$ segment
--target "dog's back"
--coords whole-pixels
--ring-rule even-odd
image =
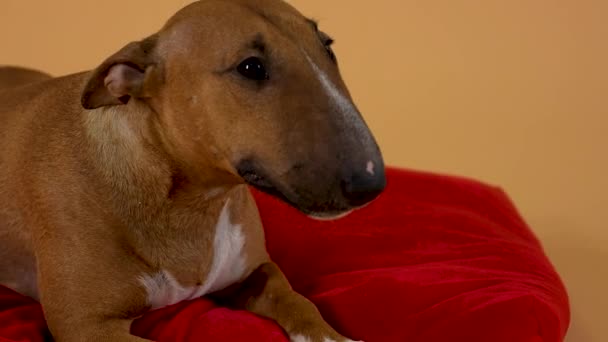
[[[12,88],[22,86],[27,84],[39,82],[47,80],[52,78],[51,76],[45,73],[36,70],[23,68],[19,67],[13,67],[5,66],[0,68],[0,92]]]
[[[37,85],[54,78],[47,74],[37,70],[20,67],[10,66],[0,66],[0,133],[3,133],[10,125],[7,120],[10,120],[10,117],[15,115],[17,106],[27,105],[36,95],[40,93],[42,88],[35,85]],[[0,141],[4,140],[0,138]]]
[[[13,288],[33,297],[37,297],[37,291],[35,285],[35,271],[32,267],[34,263],[33,255],[26,246],[28,239],[23,235],[25,231],[7,229],[6,224],[14,223],[14,214],[11,206],[6,203],[0,210],[0,241],[2,241],[2,252],[0,252],[0,274],[0,281]],[[49,75],[35,70],[18,67],[0,67],[0,112],[3,112],[3,107],[10,106],[9,102],[14,102],[9,100],[15,96],[12,90],[23,86],[48,80],[53,78]],[[7,167],[4,163],[0,163],[0,185],[6,185],[10,180],[4,178],[5,173],[3,168]],[[30,285],[25,287],[10,282],[10,279],[20,278],[24,280],[22,284]],[[3,187],[0,191],[0,198],[6,201],[7,191]],[[6,156],[0,156],[0,161],[3,161]],[[3,127],[0,127],[0,131],[4,131]]]

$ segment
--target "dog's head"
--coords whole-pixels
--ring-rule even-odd
[[[308,215],[319,218],[330,218],[344,214],[373,200],[385,187],[384,163],[377,144],[353,102],[340,74],[329,36],[318,30],[316,23],[306,18],[285,2],[278,0],[203,0],[186,7],[175,15],[158,34],[139,42],[131,43],[106,61],[92,73],[83,93],[82,104],[87,109],[143,103],[156,113],[157,126],[165,149],[190,174],[209,174],[210,169],[231,174],[264,191],[277,196]]]

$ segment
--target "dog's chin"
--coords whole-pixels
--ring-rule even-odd
[[[319,221],[333,221],[341,219],[351,214],[354,210],[350,210],[346,211],[337,213],[309,213],[308,216],[313,219]]]

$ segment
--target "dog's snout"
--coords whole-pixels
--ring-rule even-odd
[[[354,207],[360,207],[370,202],[380,195],[386,185],[384,166],[380,163],[375,163],[371,161],[366,164],[364,168],[353,170],[350,173],[342,182],[342,190],[344,198],[347,200],[348,204]]]

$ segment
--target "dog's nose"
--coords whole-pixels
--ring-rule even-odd
[[[360,207],[374,200],[384,189],[386,185],[386,181],[383,163],[376,164],[370,161],[365,169],[353,172],[343,181],[342,186],[343,195],[349,204],[354,207]]]

